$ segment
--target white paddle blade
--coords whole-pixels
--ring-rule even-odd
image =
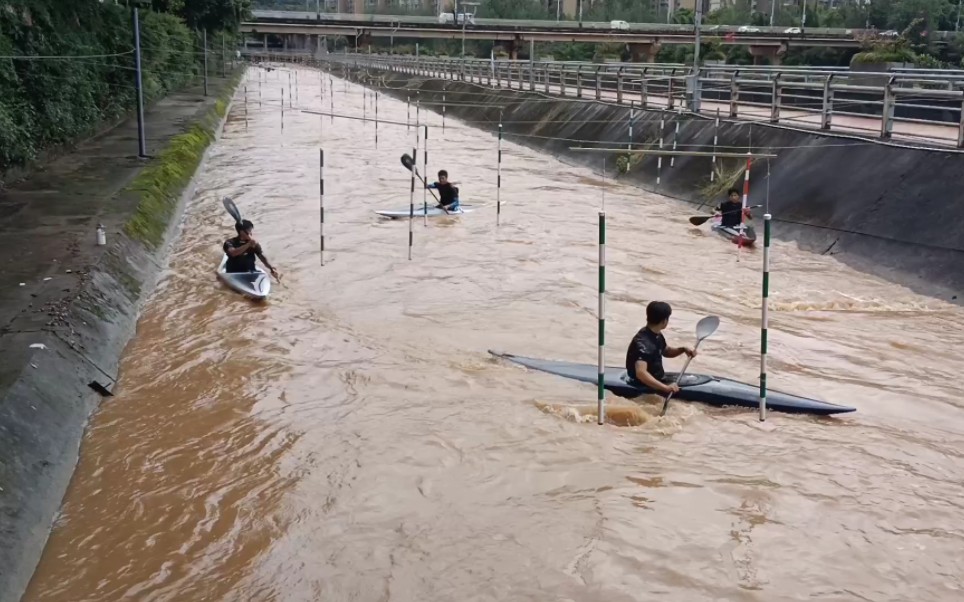
[[[699,321],[696,327],[696,336],[698,341],[702,341],[712,335],[718,329],[720,321],[718,316],[707,316]]]

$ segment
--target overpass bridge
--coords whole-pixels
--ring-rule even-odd
[[[635,61],[654,62],[656,54],[663,45],[691,45],[695,43],[695,26],[682,24],[632,23],[626,28],[612,28],[610,23],[589,22],[510,20],[477,18],[473,23],[461,25],[439,23],[437,18],[429,17],[298,12],[294,11],[254,11],[251,21],[243,22],[240,30],[247,35],[261,36],[266,50],[269,35],[281,36],[285,48],[300,49],[318,48],[321,36],[342,36],[355,40],[357,48],[363,48],[377,38],[482,40],[500,42],[507,47],[511,58],[518,58],[518,49],[527,43],[576,42],[601,43],[624,43],[628,45]],[[881,35],[874,31],[854,29],[760,27],[712,25],[700,27],[703,42],[715,41],[723,45],[746,45],[755,58],[768,58],[772,64],[778,64],[783,54],[791,47],[859,48],[866,40]]]

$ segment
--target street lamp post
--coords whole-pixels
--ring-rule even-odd
[[[691,108],[693,112],[699,113],[701,106],[701,88],[699,76],[700,70],[701,34],[701,24],[703,13],[703,4],[704,0],[696,0],[695,5],[695,40],[693,70],[691,76]]]
[[[464,1],[460,3],[462,11],[461,13],[462,17],[462,29],[461,52],[461,77],[464,81],[465,65],[465,40],[466,28],[468,21],[468,15],[466,12],[466,7],[478,7],[480,3],[478,2],[466,2]],[[460,13],[456,13],[456,23],[457,25],[458,14]]]
[[[138,145],[138,158],[147,158],[145,128],[141,52],[141,47],[139,13],[138,6],[141,2],[135,2],[133,8],[133,15],[132,13],[135,48],[135,82],[137,101]]]

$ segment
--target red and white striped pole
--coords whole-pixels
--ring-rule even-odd
[[[745,224],[745,211],[748,205],[748,198],[750,190],[750,175],[752,160],[751,151],[748,150],[747,154],[742,201],[741,219],[739,231],[738,246],[738,262],[740,255],[744,240]]]

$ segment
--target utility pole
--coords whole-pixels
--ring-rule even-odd
[[[203,32],[202,42],[203,44],[203,61],[204,75],[203,79],[204,85],[204,96],[207,97],[208,95],[208,57],[207,36],[207,32],[206,28]]]
[[[144,111],[141,56],[140,31],[139,24],[139,9],[135,6],[133,9],[133,25],[135,41],[135,62],[137,103],[138,139],[139,144],[138,155],[139,158],[147,158],[144,119]]]
[[[699,77],[700,71],[701,35],[701,24],[703,13],[703,4],[704,0],[696,0],[695,5],[695,40],[693,69],[691,77],[691,108],[693,112],[699,113],[701,106],[701,85]]]

